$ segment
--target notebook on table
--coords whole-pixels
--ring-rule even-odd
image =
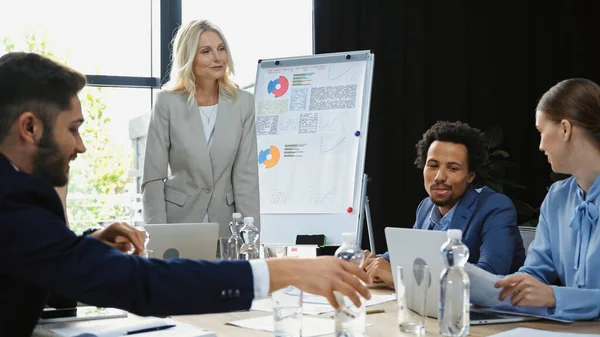
[[[127,317],[127,312],[123,310],[111,308],[100,308],[92,306],[79,306],[75,308],[70,308],[58,309],[47,307],[43,310],[38,321],[38,324],[43,324],[65,322],[85,321]]]
[[[82,322],[57,325],[48,329],[57,336],[82,337],[114,337],[128,335],[132,335],[138,337],[150,336],[155,337],[169,336],[188,337],[217,337],[214,332],[205,330],[170,319],[165,319],[150,317],[144,318],[136,317],[129,319],[122,319],[110,321]]]

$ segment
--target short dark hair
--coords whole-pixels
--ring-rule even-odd
[[[71,100],[86,84],[86,79],[84,75],[37,53],[13,52],[0,56],[0,144],[7,137],[14,123],[23,112],[30,111],[43,121],[44,126],[52,126],[60,112],[71,109]]]
[[[484,135],[479,129],[471,127],[467,124],[459,121],[454,122],[444,121],[439,121],[424,133],[422,139],[416,144],[417,156],[415,160],[415,164],[419,169],[424,169],[427,159],[427,155],[429,148],[434,141],[449,142],[464,145],[467,149],[467,163],[469,172],[476,172],[485,162],[486,154],[485,139]]]
[[[546,114],[549,118],[555,122],[559,122],[564,119],[568,120],[573,124],[585,129],[600,145],[600,88],[597,84],[590,80],[582,78],[572,78],[560,82],[547,91],[541,98],[537,106],[536,110],[541,111]]]

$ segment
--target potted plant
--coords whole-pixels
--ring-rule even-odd
[[[528,187],[518,183],[507,178],[507,170],[510,168],[518,168],[519,165],[509,160],[510,154],[501,148],[503,140],[503,129],[499,126],[493,126],[484,133],[486,141],[486,156],[483,164],[477,172],[477,178],[475,183],[477,187],[486,186],[499,193],[503,193],[506,187],[517,189],[525,189]],[[518,216],[521,221],[520,226],[536,227],[538,223],[540,208],[531,206],[531,205],[521,200],[511,198],[516,209]],[[552,172],[550,175],[550,183],[570,177],[566,175]]]

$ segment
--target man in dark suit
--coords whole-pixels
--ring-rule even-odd
[[[416,211],[415,229],[436,230],[460,229],[463,233],[463,242],[468,246],[470,253],[469,262],[494,274],[503,275],[515,272],[524,263],[525,253],[521,236],[518,227],[515,207],[507,196],[485,187],[477,189],[473,186],[477,171],[486,158],[485,141],[482,132],[464,123],[443,121],[435,124],[425,133],[417,145],[417,157],[415,161],[416,166],[423,170],[425,188],[429,196],[422,201]],[[388,284],[393,286],[393,279],[388,252],[376,257],[366,250],[368,257],[363,267],[369,275]]]
[[[91,305],[120,308],[139,315],[173,315],[231,311],[249,308],[252,300],[289,285],[327,297],[334,307],[338,307],[333,291],[339,291],[359,305],[359,295],[370,299],[370,294],[359,280],[370,283],[370,278],[354,264],[331,257],[312,259],[275,259],[244,261],[199,261],[180,259],[165,261],[125,254],[105,243],[114,243],[117,236],[126,237],[139,253],[143,246],[136,230],[127,224],[117,223],[88,236],[77,236],[66,226],[63,207],[54,187],[66,184],[70,161],[86,150],[78,131],[83,121],[80,102],[76,94],[87,84],[83,75],[39,55],[31,53],[10,53],[0,57],[0,336],[26,336],[31,334],[49,293],[77,300]]]

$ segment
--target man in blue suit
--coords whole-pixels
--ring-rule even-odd
[[[470,250],[469,262],[494,274],[503,275],[512,273],[522,266],[525,258],[523,243],[518,228],[516,211],[511,201],[507,196],[485,187],[477,189],[473,186],[477,171],[483,163],[486,155],[485,142],[483,135],[480,131],[464,123],[442,121],[435,124],[426,132],[416,146],[417,150],[416,166],[423,170],[424,184],[429,197],[423,199],[416,211],[416,219],[413,229],[436,230],[460,229],[463,233],[463,241]],[[393,286],[393,280],[388,251],[378,257],[366,251],[368,257],[364,267],[369,276]]]
[[[253,299],[267,296],[269,292],[291,285],[327,297],[334,307],[338,307],[333,291],[344,293],[356,304],[360,304],[360,296],[371,298],[368,290],[360,281],[371,282],[366,273],[352,263],[331,257],[312,259],[275,259],[244,261],[198,261],[183,259],[163,261],[125,254],[106,243],[115,243],[117,236],[124,236],[139,250],[143,248],[134,227],[117,223],[88,236],[77,236],[66,226],[62,203],[53,187],[66,185],[70,161],[85,150],[78,129],[84,121],[77,93],[87,84],[83,75],[39,55],[31,53],[10,53],[0,57],[0,336],[30,336],[49,293],[97,306],[121,308],[136,314],[158,316],[232,311],[249,308]]]

